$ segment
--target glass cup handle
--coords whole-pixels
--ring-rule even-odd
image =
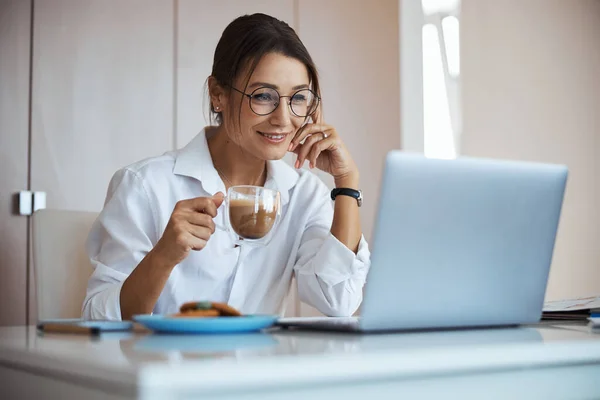
[[[218,212],[221,212],[223,216],[223,221],[226,223],[228,216],[227,209],[228,211],[228,196],[226,196],[223,202],[219,208],[218,207]],[[215,228],[225,232],[230,232],[230,231],[227,226],[219,224],[220,223],[215,222]]]

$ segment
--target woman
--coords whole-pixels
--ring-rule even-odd
[[[206,128],[183,149],[136,163],[117,172],[111,180],[104,208],[90,232],[87,249],[94,268],[83,306],[83,317],[90,319],[131,319],[133,315],[153,312],[163,314],[176,312],[182,303],[195,300],[226,302],[244,313],[283,313],[292,278],[296,275],[299,298],[329,316],[347,316],[355,312],[362,299],[362,289],[370,263],[368,247],[361,232],[359,217],[359,176],[357,168],[335,128],[320,121],[320,91],[315,65],[296,33],[284,22],[263,14],[238,17],[225,30],[216,48],[212,73],[208,80],[210,112],[217,125]],[[268,246],[249,248],[238,247],[227,232],[215,229],[215,223],[224,223],[220,208],[227,188],[237,185],[256,185],[279,190],[283,214]],[[300,168],[306,163],[331,174],[338,189],[346,189],[336,196],[311,172]],[[298,156],[293,169],[281,160],[289,150]]]

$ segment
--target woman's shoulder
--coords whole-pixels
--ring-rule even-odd
[[[145,178],[149,176],[155,176],[162,173],[172,173],[176,158],[176,151],[170,151],[159,156],[155,156],[146,158],[120,168],[118,172],[131,173],[141,178]]]
[[[171,151],[163,154],[163,155],[146,158],[125,166],[115,171],[109,183],[108,188],[109,193],[115,192],[119,187],[127,192],[134,191],[136,187],[140,190],[147,191],[158,185],[163,186],[169,179],[172,173],[175,162],[176,152]]]
[[[121,170],[130,172],[142,176],[150,174],[160,173],[161,171],[172,172],[175,162],[177,152],[173,151],[169,151],[161,155],[145,158],[128,165],[124,166]]]

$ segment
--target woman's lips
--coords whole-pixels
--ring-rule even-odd
[[[281,143],[285,141],[288,134],[287,133],[265,132],[258,131],[256,132],[268,141],[268,142],[272,143],[277,144]]]

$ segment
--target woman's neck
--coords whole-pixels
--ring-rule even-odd
[[[238,145],[230,140],[223,126],[207,128],[207,141],[212,160],[216,170],[222,178],[227,188],[234,185],[252,185],[263,186],[266,180],[266,161],[257,158],[246,152]]]

